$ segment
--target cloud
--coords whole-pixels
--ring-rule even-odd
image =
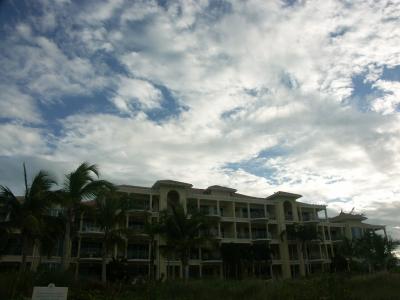
[[[2,142],[0,149],[0,156],[28,155],[34,153],[37,155],[44,153],[48,150],[46,143],[46,139],[42,130],[21,125],[17,124],[10,124],[0,124],[0,139]]]
[[[37,164],[47,162],[59,173],[85,160],[98,162],[106,177],[119,183],[151,185],[156,179],[169,178],[191,182],[200,187],[215,184],[231,186],[251,195],[265,196],[279,189],[304,194],[304,201],[326,203],[335,211],[355,207],[393,223],[390,215],[381,217],[377,203],[395,207],[399,197],[398,181],[400,166],[399,86],[397,80],[384,77],[388,69],[396,71],[400,61],[400,3],[389,1],[308,1],[289,5],[280,1],[166,1],[161,4],[155,1],[112,1],[80,3],[66,1],[60,4],[44,1],[38,16],[5,25],[6,38],[1,42],[0,77],[6,86],[0,107],[15,120],[3,124],[1,154],[8,159],[13,157],[16,166],[21,158],[28,157]],[[101,98],[106,101],[93,101],[95,109],[88,109],[83,104],[88,97]],[[10,99],[18,95],[20,110],[10,109]],[[174,113],[168,110],[168,101],[185,108]],[[14,122],[39,122],[41,118],[40,129]],[[155,111],[161,111],[168,116],[159,120]],[[65,110],[64,118],[57,117],[58,110]],[[116,109],[110,109],[103,103],[112,103]],[[57,115],[50,119],[47,114],[50,110]],[[35,10],[25,13],[35,15]]]
[[[0,88],[1,92],[0,97],[0,118],[7,118],[16,119],[20,121],[24,121],[34,123],[41,123],[41,118],[40,113],[37,108],[34,99],[29,95],[20,92],[17,87],[13,86],[8,86],[0,84]]]
[[[150,83],[146,81],[134,78],[120,77],[118,81],[118,89],[115,95],[112,100],[116,107],[121,111],[126,113],[130,113],[134,111],[134,105],[137,104],[144,110],[160,107],[160,102],[162,99],[162,95],[160,91]]]

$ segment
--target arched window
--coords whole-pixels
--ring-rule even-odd
[[[287,201],[285,201],[284,204],[284,208],[285,220],[289,220],[289,221],[293,220],[293,211],[291,202]]]
[[[179,205],[179,203],[180,197],[178,192],[174,190],[170,191],[169,191],[167,195],[167,202],[168,208],[174,207],[178,205]]]

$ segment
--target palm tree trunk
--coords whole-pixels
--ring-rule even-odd
[[[41,258],[40,253],[40,241],[37,239],[35,239],[33,244],[32,257],[32,261],[30,269],[31,271],[36,272],[38,267],[40,263]]]
[[[187,261],[188,260],[183,260],[181,261],[182,267],[182,268],[181,272],[182,276],[185,280],[186,282],[189,278],[189,265]]]
[[[63,248],[62,267],[62,271],[66,271],[69,269],[71,254],[71,220],[70,216],[71,214],[69,211],[65,227],[64,241]]]
[[[153,255],[154,249],[154,239],[152,239],[150,243],[149,256],[149,280],[152,281],[154,280],[154,253]]]
[[[20,268],[20,273],[23,273],[26,269],[26,260],[27,254],[28,240],[24,235],[23,237],[22,244],[22,248],[21,250],[22,254]]]
[[[103,241],[103,245],[102,266],[102,270],[101,279],[103,284],[105,284],[107,281],[107,252],[106,245],[105,241]]]

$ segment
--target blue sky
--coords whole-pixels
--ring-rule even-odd
[[[99,164],[103,177],[122,184],[150,185],[157,179],[168,178],[189,182],[200,188],[219,183],[256,196],[266,196],[280,189],[302,194],[304,201],[328,204],[332,213],[353,208],[368,214],[373,221],[387,223],[393,236],[400,236],[400,225],[397,219],[400,209],[400,121],[400,3],[389,1],[199,1],[80,1],[60,0],[0,1],[0,182],[20,192],[22,188],[22,162],[26,161],[31,174],[42,168],[51,170],[61,183],[64,175],[84,160]]]

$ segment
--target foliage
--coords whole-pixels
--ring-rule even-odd
[[[368,233],[364,234],[362,238],[357,241],[356,246],[356,252],[357,256],[365,262],[368,266],[370,272],[376,269],[386,270],[391,262],[394,258],[393,251],[395,246],[392,240],[382,236],[378,235],[372,231]]]
[[[195,212],[191,214],[186,213],[182,205],[176,204],[171,206],[171,210],[165,210],[160,213],[160,234],[166,239],[166,246],[164,249],[164,253],[171,252],[175,253],[181,261],[184,272],[183,276],[187,278],[188,276],[188,263],[190,255],[190,250],[202,246],[213,247],[213,239],[210,233],[209,229],[212,223],[210,219],[198,212]]]
[[[296,280],[274,281],[252,280],[233,281],[216,279],[187,281],[168,281],[164,283],[145,283],[137,285],[123,284],[119,282],[105,286],[93,281],[74,281],[73,274],[58,272],[14,273],[0,273],[0,299],[9,300],[18,300],[24,297],[31,297],[33,286],[45,286],[52,282],[59,286],[69,286],[69,300],[76,300],[139,300],[150,299],[167,300],[171,299],[178,300],[190,299],[194,300],[213,299],[239,300],[246,299],[259,300],[263,299],[300,300],[342,299],[355,300],[384,300],[397,299],[400,292],[400,274],[380,273],[374,275],[352,276],[354,277],[332,274],[325,274]]]
[[[319,239],[317,230],[315,225],[309,224],[302,224],[294,223],[296,224],[286,226],[286,230],[287,238],[290,239],[294,239],[299,241],[303,243],[313,240],[315,240]]]
[[[93,200],[98,195],[99,191],[106,188],[108,189],[112,189],[113,185],[107,181],[103,180],[96,180],[99,176],[98,166],[94,165],[91,165],[86,162],[84,162],[74,171],[66,175],[63,189],[59,191],[59,201],[64,208],[64,212],[63,215],[65,223],[63,258],[62,266],[63,270],[67,270],[69,266],[69,262],[71,254],[71,240],[75,237],[77,229],[74,227],[75,221],[86,208],[82,205],[82,201],[87,200]]]
[[[129,233],[128,229],[124,228],[123,224],[126,219],[126,211],[128,207],[125,202],[121,199],[117,193],[113,191],[103,190],[98,196],[95,201],[96,204],[95,209],[95,214],[97,223],[104,234],[101,239],[102,239],[102,280],[105,284],[107,275],[106,261],[115,245],[119,245],[124,244],[126,238]]]
[[[53,236],[49,235],[47,229],[52,219],[47,213],[53,199],[51,189],[56,183],[48,173],[42,170],[34,176],[32,183],[28,186],[26,170],[24,164],[25,193],[23,199],[18,199],[8,187],[0,186],[0,204],[6,213],[6,218],[1,223],[1,231],[4,238],[8,232],[15,230],[19,230],[21,235],[22,243],[22,257],[20,270],[23,271],[26,266],[26,262],[27,248],[31,245],[41,241],[47,245]]]

